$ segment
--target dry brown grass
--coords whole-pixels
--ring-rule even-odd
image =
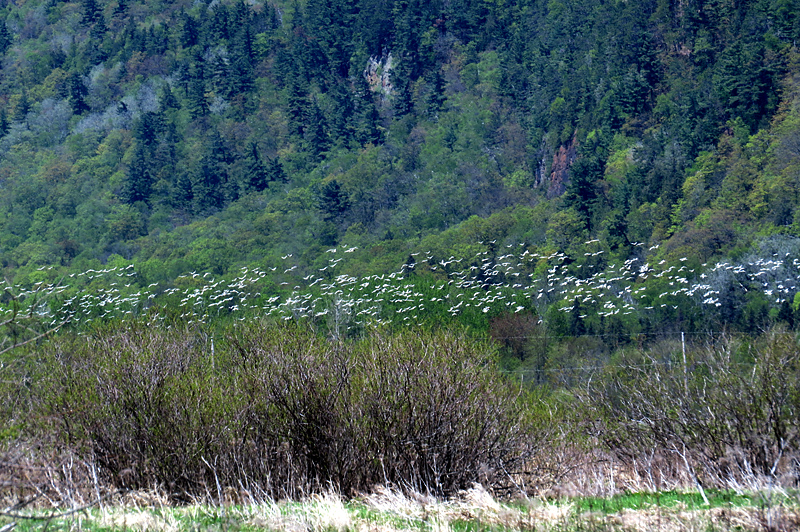
[[[295,532],[404,532],[408,531],[451,532],[464,529],[468,522],[471,530],[486,531],[556,532],[595,531],[662,532],[749,530],[771,532],[800,530],[800,505],[775,504],[767,508],[753,507],[736,507],[692,509],[680,504],[672,507],[654,506],[636,510],[626,509],[615,513],[579,512],[576,505],[568,501],[532,499],[511,504],[500,501],[482,486],[477,484],[449,499],[439,499],[411,491],[379,487],[372,492],[348,501],[334,491],[311,496],[301,501],[263,501],[257,504],[216,506],[211,504],[197,504],[181,507],[168,506],[168,498],[153,491],[131,492],[117,498],[112,502],[54,523],[64,529],[97,529],[172,532],[207,528],[237,530],[269,530]]]
[[[615,514],[611,514],[600,518],[607,527],[618,530],[649,532],[679,532],[699,530],[745,530],[786,531],[797,530],[800,525],[800,514],[797,509],[783,508],[779,507],[768,510],[742,507],[731,507],[729,508],[713,508],[705,510],[697,510],[653,508],[644,510],[627,509]]]
[[[513,530],[533,530],[536,523],[548,523],[562,521],[572,512],[572,504],[559,504],[536,499],[524,507],[505,504],[498,500],[479,484],[475,484],[472,488],[459,492],[458,496],[447,500],[440,500],[414,492],[406,493],[380,486],[372,493],[361,498],[361,502],[392,522],[411,525],[424,523],[440,530],[448,530],[452,522],[465,521],[478,523],[484,526],[507,528]],[[390,530],[404,530],[408,528],[398,527]]]

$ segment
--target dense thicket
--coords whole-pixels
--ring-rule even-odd
[[[333,486],[347,494],[366,491],[377,485],[397,485],[433,493],[454,493],[478,481],[509,488],[508,475],[525,469],[525,461],[552,431],[525,408],[519,389],[496,371],[493,348],[455,333],[407,333],[396,335],[377,332],[360,342],[332,342],[303,327],[281,327],[260,323],[213,335],[200,330],[152,328],[141,324],[98,330],[86,337],[64,336],[30,358],[20,371],[31,372],[32,387],[21,396],[4,383],[6,425],[21,427],[27,442],[54,438],[97,464],[104,485],[133,489],[161,488],[177,500],[189,501],[214,486],[247,491],[250,495],[294,498]]]
[[[772,478],[788,484],[796,484],[800,478],[796,465],[798,447],[798,426],[800,353],[796,337],[783,330],[773,330],[756,341],[728,340],[699,349],[690,349],[680,357],[675,349],[670,356],[656,348],[646,353],[630,351],[621,355],[588,392],[580,394],[600,421],[596,426],[597,434],[614,453],[658,485],[654,471],[682,471],[695,486],[746,485],[752,483],[754,478]]]
[[[63,334],[45,346],[19,348],[2,366],[0,414],[0,477],[11,506],[45,494],[51,501],[84,500],[131,490],[156,490],[176,502],[205,500],[237,502],[301,496],[334,488],[348,495],[387,485],[428,494],[452,494],[476,482],[508,496],[563,493],[575,488],[585,494],[626,489],[659,490],[681,487],[752,489],[796,486],[800,477],[798,428],[800,352],[796,335],[777,328],[760,338],[728,337],[705,345],[663,341],[646,348],[632,346],[619,350],[613,363],[602,367],[560,368],[563,375],[573,374],[574,384],[565,387],[527,386],[498,372],[496,347],[459,332],[374,331],[361,340],[329,340],[307,327],[260,322],[224,328],[166,328],[142,321],[96,328],[83,336]]]

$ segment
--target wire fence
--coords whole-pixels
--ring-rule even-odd
[[[678,337],[681,342],[681,350],[684,360],[650,360],[646,362],[632,364],[628,363],[623,364],[613,363],[578,366],[561,366],[557,367],[521,368],[510,370],[500,370],[503,374],[519,376],[532,374],[537,375],[544,375],[574,373],[584,373],[604,371],[612,369],[621,370],[639,370],[657,367],[684,367],[695,366],[699,363],[695,361],[686,362],[686,337],[707,337],[716,341],[737,336],[737,334],[730,331],[696,331],[692,332],[668,331],[655,333],[642,333],[627,336],[633,340],[658,339],[669,337]],[[558,341],[567,338],[620,337],[626,335],[618,334],[584,334],[570,337],[548,335],[491,336],[493,340],[526,340],[533,339]],[[800,338],[800,332],[796,331],[771,330],[770,334],[775,335]],[[752,367],[754,363],[738,362],[730,362],[732,366]]]
[[[670,331],[646,333],[645,332],[629,334],[618,333],[567,335],[525,335],[503,336],[492,336],[494,340],[521,339],[551,339],[555,340],[567,338],[615,337],[619,338],[624,337],[635,339],[642,337],[660,338],[666,336],[694,336],[698,337],[703,336],[714,337],[714,338],[735,336],[737,333],[733,331],[698,331],[692,332]],[[794,331],[771,331],[771,334],[798,336],[800,332]]]

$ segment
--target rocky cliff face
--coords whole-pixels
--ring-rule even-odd
[[[568,171],[571,165],[577,156],[577,151],[578,145],[577,140],[574,136],[568,143],[560,146],[553,158],[549,174],[543,161],[538,172],[535,187],[547,187],[547,198],[553,198],[562,195],[565,191],[569,181]]]
[[[390,52],[385,57],[377,58],[370,56],[363,74],[372,91],[380,94],[382,102],[385,102],[391,94],[393,87],[390,78],[390,74],[392,67],[392,56]]]

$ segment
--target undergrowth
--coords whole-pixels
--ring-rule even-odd
[[[573,512],[603,516],[628,511],[729,512],[741,508],[770,509],[795,504],[798,473],[800,352],[796,338],[778,329],[753,340],[728,339],[708,346],[692,345],[685,353],[628,348],[576,386],[558,388],[518,381],[498,370],[497,346],[456,330],[371,330],[361,339],[330,339],[305,326],[255,321],[226,328],[154,327],[135,321],[98,327],[84,334],[64,332],[47,341],[23,346],[3,360],[0,388],[3,435],[0,451],[0,508],[92,508],[124,495],[149,490],[163,495],[165,506],[190,506],[201,500],[218,509],[284,499],[298,501],[333,490],[352,501],[382,486],[397,486],[399,493],[421,493],[428,497],[455,497],[479,482],[502,500],[539,498],[566,499]],[[384,503],[370,503],[378,512],[403,502],[383,494]],[[402,519],[427,519],[416,501]],[[463,511],[467,524],[476,516]],[[757,500],[742,493],[762,493]]]
[[[775,531],[794,530],[800,522],[800,502],[794,493],[768,509],[756,501],[764,499],[761,494],[712,493],[712,507],[704,506],[695,492],[631,493],[605,499],[579,497],[554,501],[537,499],[514,503],[501,503],[478,485],[452,498],[440,500],[412,492],[408,497],[397,491],[380,488],[372,494],[347,500],[332,492],[316,495],[300,501],[265,502],[249,505],[228,505],[198,504],[182,507],[170,507],[152,503],[144,505],[119,503],[52,519],[43,518],[16,521],[16,531],[69,530],[100,531],[104,530],[159,531],[210,530],[233,531],[277,530],[305,530],[310,532],[353,531],[363,530],[437,532],[633,531],[744,530]],[[11,520],[0,518],[0,527],[11,525]]]
[[[199,496],[232,501],[264,497],[294,499],[333,487],[348,495],[366,491],[377,484],[392,483],[435,494],[450,495],[478,481],[511,491],[514,477],[524,473],[529,457],[549,442],[553,430],[531,396],[497,371],[494,347],[449,331],[388,333],[376,331],[359,341],[330,341],[301,326],[253,323],[232,328],[215,337],[201,330],[152,329],[139,324],[128,324],[86,335],[63,335],[30,354],[25,368],[33,387],[16,397],[16,414],[25,413],[26,436],[49,439],[49,445],[69,449],[79,458],[97,465],[92,482],[106,489],[161,489],[175,502],[187,503]]]

